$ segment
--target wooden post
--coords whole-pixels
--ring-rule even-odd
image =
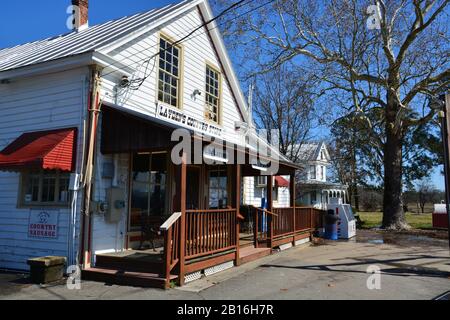
[[[290,204],[292,208],[292,212],[293,230],[293,246],[295,246],[296,238],[296,207],[296,193],[295,174],[295,170],[290,176]]]
[[[258,210],[254,209],[253,209],[255,213],[254,222],[254,234],[255,248],[257,248],[259,247],[258,240],[258,232],[259,234],[258,227],[259,222],[258,215]]]
[[[171,242],[172,240],[172,233],[173,227],[170,227],[169,230],[165,231],[164,234],[164,240],[165,246],[164,250],[165,256],[165,271],[166,283],[166,287],[170,287],[170,277],[171,269],[170,271],[171,266],[172,246]]]
[[[179,278],[179,282],[180,286],[183,286],[185,281],[185,264],[186,242],[186,194],[187,172],[187,155],[185,151],[183,154],[181,169],[181,175],[179,183],[180,183],[180,199],[181,203],[180,206],[182,215],[180,221],[180,257]]]
[[[271,212],[272,212],[273,204],[273,177],[271,174],[267,179],[267,200],[268,206],[267,210]],[[268,226],[268,230],[269,246],[272,250],[273,240],[273,219],[272,215],[268,214],[267,216]]]
[[[443,98],[445,103],[443,112],[440,113],[441,119],[441,129],[443,141],[444,157],[444,171],[445,181],[446,209],[448,221],[449,247],[450,247],[450,143],[450,94],[446,94],[444,98]]]
[[[240,218],[239,220],[240,214],[241,192],[241,166],[240,164],[236,164],[236,243],[236,266],[240,266]]]

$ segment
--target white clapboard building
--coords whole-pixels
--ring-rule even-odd
[[[104,279],[120,266],[130,266],[120,274],[131,283],[166,287],[176,280],[181,284],[196,277],[199,272],[207,273],[249,260],[253,249],[247,247],[244,255],[239,242],[240,207],[243,203],[242,186],[244,177],[260,177],[262,169],[250,159],[247,106],[216,23],[209,21],[214,17],[207,0],[189,0],[93,26],[88,25],[88,0],[72,0],[79,10],[73,30],[67,34],[0,50],[0,268],[26,270],[28,258],[43,256],[65,256],[70,264],[81,264],[84,277]],[[290,188],[285,177],[294,177],[298,166],[281,157],[277,173],[264,170],[266,190],[280,187],[276,198],[292,209],[283,211],[285,215],[294,213],[293,200],[284,193]],[[263,240],[255,239],[255,249],[265,241],[269,244],[265,253],[271,254],[271,247],[308,237],[314,226],[293,225],[291,239],[278,229],[275,219],[283,217],[281,213],[263,223],[273,223],[273,233]],[[196,163],[186,152],[178,153],[180,162],[173,161],[175,129],[187,129],[190,134],[188,145],[194,148],[200,144],[200,155],[211,161]],[[228,142],[227,148],[204,142],[199,137]],[[141,252],[143,260],[126,258],[148,248],[151,252]],[[274,149],[267,158],[272,161],[279,160]],[[278,201],[269,197],[269,210]],[[147,272],[144,277],[134,273],[143,269]],[[233,158],[243,158],[243,163],[235,162]],[[262,139],[254,137],[258,143],[265,144]]]
[[[348,187],[341,184],[328,181],[328,171],[331,164],[331,158],[326,143],[322,142],[315,143],[309,142],[300,146],[299,157],[298,163],[302,168],[297,176],[297,202],[303,206],[311,206],[322,209],[326,209],[330,203],[336,203],[345,204],[348,200]]]

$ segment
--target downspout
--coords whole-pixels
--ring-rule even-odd
[[[94,181],[93,179],[95,166],[96,140],[98,121],[101,110],[100,96],[101,82],[101,70],[96,66],[91,66],[91,83],[88,104],[89,126],[88,134],[85,138],[86,146],[85,155],[86,153],[86,160],[84,168],[83,177],[84,194],[81,213],[82,221],[81,227],[82,227],[80,242],[81,240],[80,260],[83,270],[91,267],[91,231],[92,226],[91,203],[92,194],[94,189]]]

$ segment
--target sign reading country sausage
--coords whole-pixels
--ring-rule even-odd
[[[29,237],[33,238],[37,238],[56,239],[58,236],[58,222],[59,212],[50,210],[30,210],[29,222],[28,233]]]

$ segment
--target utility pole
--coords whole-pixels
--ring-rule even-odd
[[[443,111],[440,112],[441,124],[441,128],[443,140],[444,154],[444,166],[445,180],[445,184],[446,192],[445,190],[446,199],[445,199],[447,214],[448,222],[449,244],[450,249],[450,144],[449,146],[450,138],[450,102],[450,95],[448,92],[444,97]]]

